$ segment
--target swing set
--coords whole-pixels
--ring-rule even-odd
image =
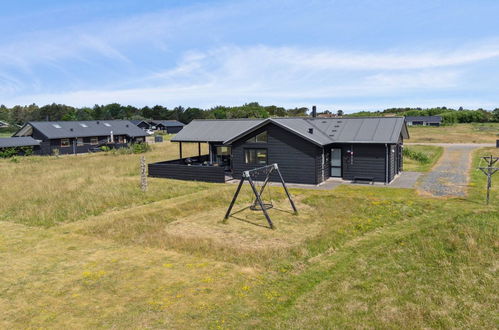
[[[223,220],[227,220],[231,216],[231,212],[245,180],[247,180],[250,185],[255,196],[255,199],[249,207],[250,210],[257,211],[262,211],[271,229],[275,229],[273,223],[267,211],[274,207],[270,190],[267,188],[269,200],[264,202],[263,198],[265,189],[270,180],[271,173],[277,173],[280,181],[284,189],[288,199],[295,214],[299,214],[288,190],[277,164],[273,164],[246,171],[244,171],[235,193]],[[266,177],[260,185],[258,179],[258,178]]]

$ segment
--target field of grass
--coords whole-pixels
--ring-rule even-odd
[[[499,137],[499,123],[475,123],[473,124],[458,124],[450,126],[433,127],[427,126],[408,126],[410,138],[407,142],[414,143],[494,143]]]
[[[443,147],[439,146],[423,145],[412,145],[408,146],[404,146],[406,150],[410,150],[424,155],[428,160],[427,162],[414,159],[410,157],[404,156],[404,162],[403,167],[404,171],[425,172],[429,171],[440,158],[443,153]]]
[[[484,205],[485,175],[472,171],[468,197],[442,200],[418,196],[413,190],[360,186],[341,186],[331,191],[292,189],[300,215],[292,216],[281,189],[272,186],[275,208],[269,211],[278,229],[268,230],[261,213],[243,210],[224,223],[222,219],[236,185],[199,183],[150,178],[148,193],[139,191],[138,155],[95,154],[78,156],[21,158],[18,162],[0,160],[0,206],[0,328],[36,327],[55,328],[83,327],[130,328],[335,328],[352,327],[403,328],[427,327],[493,328],[497,326],[498,276],[499,183],[494,182],[491,206]],[[145,155],[149,162],[176,157],[177,147],[166,141]],[[252,200],[249,188],[244,186],[243,199],[235,208],[240,210]],[[491,148],[477,153],[473,161],[478,165],[478,155],[498,152]]]

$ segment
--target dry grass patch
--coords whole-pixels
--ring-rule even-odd
[[[499,123],[487,123],[481,124],[475,123],[473,124],[459,124],[448,126],[433,127],[429,126],[408,126],[409,130],[410,140],[407,142],[414,143],[494,143],[499,137]]]
[[[123,246],[115,243],[70,233],[64,234],[55,229],[45,229],[29,228],[16,224],[0,222],[0,328],[60,328],[129,327],[133,325],[139,327],[205,327],[207,323],[215,323],[219,321],[213,313],[219,314],[219,304],[236,304],[243,298],[242,293],[259,284],[261,280],[257,270],[163,250]],[[27,254],[26,246],[31,246]]]
[[[212,189],[205,191],[116,212],[106,213],[86,221],[61,227],[61,230],[76,230],[80,233],[114,240],[122,243],[176,250],[202,256],[209,256],[217,260],[229,261],[241,264],[266,264],[272,260],[285,258],[291,250],[303,244],[305,240],[314,236],[320,231],[321,223],[315,217],[310,207],[300,201],[301,197],[294,198],[300,212],[298,216],[293,215],[289,203],[280,189],[272,187],[274,198],[274,208],[269,211],[277,230],[270,230],[262,212],[249,210],[246,206],[251,203],[252,195],[249,190],[249,186],[245,186],[239,200],[234,209],[235,214],[226,221],[222,221],[236,185],[213,185]]]
[[[207,189],[209,184],[190,182],[169,183],[158,179],[151,179],[150,189],[146,194],[141,191],[139,185],[139,159],[141,155],[115,155],[106,153],[73,156],[49,157],[32,157],[20,158],[18,163],[0,159],[0,196],[0,220],[9,221],[31,225],[48,227],[63,222],[71,222],[102,213],[107,210],[140,205],[163,199],[179,196]],[[153,145],[153,151],[145,154],[148,163],[177,157],[175,146],[169,142]],[[197,153],[197,146],[187,145],[185,149],[186,155]]]

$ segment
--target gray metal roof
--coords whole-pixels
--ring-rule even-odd
[[[264,121],[264,119],[230,119],[226,120],[193,120],[171,139],[172,141],[193,142],[224,142],[241,133],[249,130]]]
[[[321,146],[333,143],[397,143],[401,133],[405,139],[409,137],[403,117],[367,117],[345,118],[314,118],[304,117],[301,118],[244,119],[222,120],[196,120],[185,126],[171,141],[178,142],[221,142],[229,144],[246,134],[270,123],[277,125],[314,143]]]
[[[40,145],[41,141],[33,139],[32,137],[12,137],[8,138],[0,138],[0,148],[16,147],[31,146],[35,146]]]
[[[431,123],[441,123],[442,119],[442,117],[440,116],[405,116],[405,118],[406,122],[419,121],[421,121]]]
[[[126,135],[130,137],[142,137],[146,135],[142,129],[127,120],[100,120],[98,121],[63,121],[29,122],[14,135],[17,136],[27,136],[31,135],[30,128],[33,127],[49,139],[82,137],[103,136],[111,135],[111,130],[114,135]]]
[[[157,120],[150,122],[154,125],[160,125],[160,124],[166,127],[175,127],[184,126],[186,125],[176,120]]]

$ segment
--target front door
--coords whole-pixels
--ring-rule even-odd
[[[342,165],[341,152],[341,148],[332,148],[331,151],[331,177],[341,177],[342,175],[342,170],[341,163]]]

